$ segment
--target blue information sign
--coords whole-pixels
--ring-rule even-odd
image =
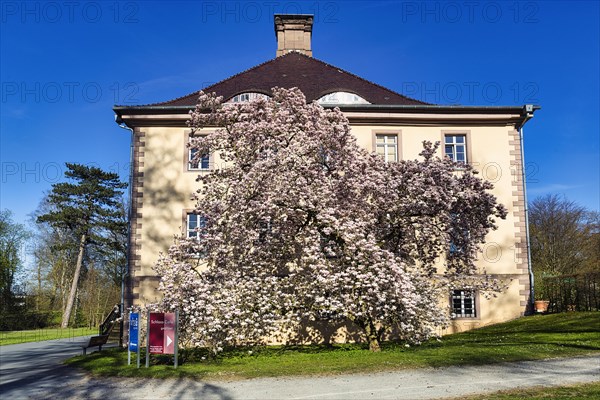
[[[139,328],[139,313],[131,313],[129,320],[129,350],[133,352],[138,352]]]

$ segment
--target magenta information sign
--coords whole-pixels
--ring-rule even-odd
[[[175,313],[150,313],[149,334],[149,352],[153,354],[174,354],[175,340]]]

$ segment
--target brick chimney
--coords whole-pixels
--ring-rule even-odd
[[[276,14],[274,17],[274,24],[277,41],[277,49],[276,56],[278,57],[292,51],[297,51],[312,57],[312,51],[311,44],[313,21],[313,15],[297,14]]]

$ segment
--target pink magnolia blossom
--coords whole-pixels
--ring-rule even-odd
[[[484,291],[500,290],[500,283],[477,274],[474,261],[488,231],[495,228],[494,219],[507,214],[489,191],[491,184],[476,177],[470,167],[462,165],[460,172],[452,161],[436,157],[437,145],[426,142],[419,159],[388,163],[358,146],[346,118],[339,109],[326,110],[315,102],[309,103],[298,89],[273,88],[273,98],[226,105],[214,95],[202,94],[189,123],[196,130],[209,125],[221,127],[207,136],[191,137],[190,146],[199,150],[196,154],[216,153],[228,166],[201,176],[196,212],[206,218],[206,226],[195,239],[180,238],[157,263],[163,307],[181,309],[183,336],[191,345],[208,346],[216,352],[226,346],[263,344],[284,331],[293,331],[308,320],[350,323],[362,331],[372,350],[377,351],[382,337],[392,334],[415,344],[434,336],[437,328],[448,324],[449,308],[436,306],[442,296],[458,283]],[[451,242],[456,251],[449,251]]]

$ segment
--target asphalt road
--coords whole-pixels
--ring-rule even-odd
[[[78,345],[84,338],[4,346],[0,346],[0,399],[46,399],[50,398],[81,399],[213,399],[225,400],[246,399],[430,399],[454,397],[520,387],[561,385],[584,382],[600,381],[600,355],[595,356],[479,366],[408,370],[386,373],[346,375],[327,377],[269,378],[230,382],[204,382],[185,379],[158,380],[142,379],[100,379],[92,378],[79,371],[60,365],[63,359],[82,352]]]
[[[64,339],[0,346],[0,398],[5,398],[5,394],[19,393],[18,398],[26,398],[28,389],[42,385],[53,385],[53,381],[58,378],[70,377],[83,379],[84,375],[62,365],[62,361],[72,356],[83,353],[80,345],[87,341],[89,335]]]

